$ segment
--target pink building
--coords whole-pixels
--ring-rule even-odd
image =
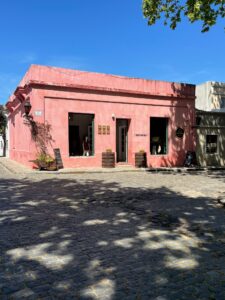
[[[116,163],[134,165],[135,153],[145,150],[149,167],[170,166],[182,166],[188,150],[193,151],[195,147],[193,126],[195,122],[195,87],[191,85],[140,79],[101,74],[51,67],[32,65],[7,103],[9,111],[10,143],[9,150],[11,159],[32,167],[32,161],[38,152],[37,145],[31,135],[31,130],[24,115],[24,104],[29,101],[31,105],[30,115],[37,124],[50,124],[52,140],[48,145],[49,153],[53,155],[53,148],[60,148],[64,167],[94,167],[101,166],[102,160],[102,153],[109,149],[115,152]]]

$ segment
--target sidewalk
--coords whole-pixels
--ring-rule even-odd
[[[68,174],[72,174],[93,173],[107,173],[128,172],[142,172],[148,170],[144,168],[136,168],[132,166],[128,165],[124,165],[118,166],[115,168],[103,168],[99,167],[85,168],[67,168],[61,169],[57,171],[42,171],[31,169],[23,165],[8,158],[2,157],[0,159],[0,164],[3,168],[7,169],[8,172],[15,174]]]
[[[25,166],[10,159],[5,157],[0,157],[0,168],[2,168],[6,171],[12,174],[21,174],[33,173],[33,170]]]
[[[152,172],[159,173],[157,172],[164,173],[190,173],[216,171],[221,171],[225,170],[225,167],[194,167],[190,168],[184,167],[174,167],[168,168],[170,167],[150,168],[136,168],[130,165],[120,165],[115,168],[103,168],[99,167],[81,168],[67,168],[61,169],[57,171],[42,171],[31,169],[23,165],[8,158],[2,157],[0,159],[0,165],[4,168],[9,172],[13,174],[71,174],[94,173],[107,173],[130,172],[149,172],[154,173]]]

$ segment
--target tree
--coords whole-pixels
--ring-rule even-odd
[[[225,18],[225,0],[181,0],[143,0],[143,11],[144,17],[148,19],[148,25],[152,25],[156,23],[156,21],[163,17],[164,21],[164,25],[169,25],[171,29],[175,29],[178,23],[181,22],[182,17],[187,17],[190,22],[193,23],[197,21],[202,21],[202,32],[209,31],[210,27],[216,24],[218,18]]]
[[[6,134],[5,133],[7,122],[4,109],[3,106],[0,105],[0,134],[2,135]]]
[[[3,155],[5,156],[6,146],[6,131],[7,121],[4,108],[1,104],[0,106],[0,135],[2,135],[4,142],[4,151]]]

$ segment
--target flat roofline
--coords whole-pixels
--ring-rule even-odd
[[[196,115],[201,115],[205,114],[208,115],[214,115],[212,114],[219,115],[217,114],[225,115],[225,111],[205,111],[196,109]]]
[[[167,98],[181,100],[185,99],[190,100],[195,100],[195,85],[183,83],[146,79],[99,73],[68,69],[56,67],[52,67],[41,65],[31,65],[13,94],[8,98],[8,103],[14,101],[15,97],[20,98],[23,102],[23,97],[29,93],[30,88],[34,88],[69,90],[91,91],[96,93],[99,92],[107,94],[128,95],[135,95],[141,97],[157,97],[163,99]]]
[[[174,94],[154,93],[137,91],[133,90],[126,89],[122,89],[103,87],[93,86],[87,85],[71,84],[51,83],[38,81],[34,80],[30,80],[25,86],[24,89],[26,89],[30,87],[37,88],[60,88],[65,90],[67,89],[92,91],[103,92],[113,94],[135,95],[142,96],[166,98],[181,99],[195,100],[196,97],[191,95],[183,94],[185,95],[179,94],[176,95]]]
[[[144,80],[148,82],[156,82],[161,83],[159,82],[166,83],[175,84],[179,84],[187,86],[196,86],[196,85],[191,83],[179,82],[169,81],[157,79],[151,79],[144,77],[137,77],[122,75],[107,73],[102,72],[98,72],[82,70],[68,68],[64,68],[55,66],[43,65],[35,64],[31,64],[29,69],[28,70],[33,67],[36,68],[47,68],[52,69],[56,71],[77,71],[81,73],[97,75],[98,76],[104,75],[108,77],[111,77],[125,79]],[[65,75],[71,75],[73,74],[69,74],[65,73]]]

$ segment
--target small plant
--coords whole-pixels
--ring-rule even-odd
[[[52,171],[57,169],[57,167],[56,162],[54,158],[48,154],[44,152],[42,152],[38,154],[36,158],[33,162],[38,166],[39,170],[52,170]]]
[[[145,150],[144,149],[140,149],[139,152],[140,153],[145,153]]]
[[[54,162],[54,158],[49,155],[45,153],[39,153],[36,159],[38,161],[49,163],[53,163]]]

